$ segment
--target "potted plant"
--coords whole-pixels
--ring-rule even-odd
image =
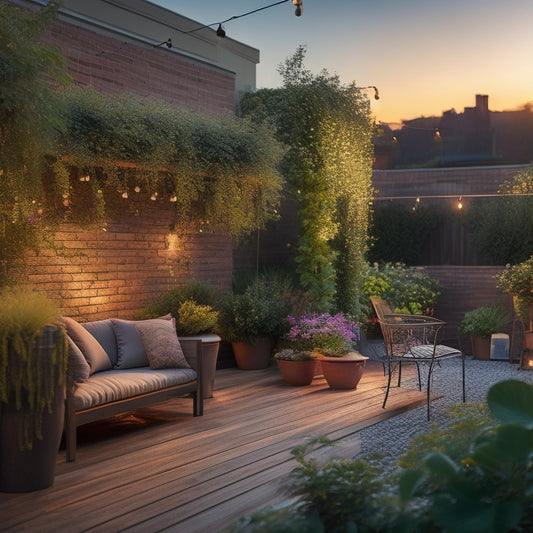
[[[219,330],[223,339],[231,342],[237,365],[241,369],[249,370],[266,368],[270,363],[271,353],[274,340],[286,331],[288,325],[285,319],[290,307],[290,300],[282,292],[279,285],[260,278],[249,284],[241,294],[234,294],[222,311],[219,326]]]
[[[490,359],[490,351],[491,335],[503,331],[507,321],[506,311],[502,306],[494,304],[487,306],[483,306],[470,311],[466,312],[463,319],[460,324],[460,330],[462,334],[471,338],[474,355],[474,359],[481,359],[485,360]]]
[[[65,330],[59,320],[59,313],[56,305],[42,294],[23,288],[4,288],[0,293],[0,395],[0,492],[25,492],[49,487],[54,481],[56,459],[63,429],[65,392],[68,352]]]
[[[521,263],[511,266],[507,266],[506,269],[497,276],[497,286],[505,292],[512,296],[516,313],[522,322],[524,327],[524,348],[533,349],[533,254],[529,259]]]
[[[316,374],[317,359],[317,355],[311,351],[296,351],[289,348],[285,348],[274,354],[274,356],[283,379],[288,385],[300,386],[309,385],[312,381]]]
[[[136,315],[138,319],[154,318],[162,315],[171,314],[175,321],[176,330],[181,347],[186,355],[195,349],[197,340],[202,340],[202,393],[204,398],[212,398],[221,337],[216,334],[219,312],[216,307],[221,308],[222,294],[213,286],[194,280],[190,280],[183,285],[172,289],[168,291],[150,305]]]
[[[314,313],[293,317],[289,316],[287,319],[291,327],[289,331],[284,338],[293,349],[300,350],[310,350],[316,353],[321,365],[326,380],[331,388],[340,389],[355,389],[361,378],[368,358],[355,351],[354,345],[360,338],[360,331],[358,325],[340,313],[333,315],[326,313],[321,314]]]

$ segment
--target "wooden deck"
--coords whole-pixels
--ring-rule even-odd
[[[48,532],[67,531],[71,533],[85,531],[111,532],[122,531],[154,532],[166,529],[186,533],[220,531],[235,520],[267,504],[279,504],[288,498],[282,488],[286,476],[296,465],[290,451],[311,436],[326,435],[340,445],[325,449],[321,455],[351,457],[358,453],[358,432],[363,428],[425,403],[425,393],[393,388],[386,409],[381,408],[385,383],[381,364],[369,360],[364,375],[356,391],[335,391],[328,388],[324,379],[318,376],[308,387],[292,387],[284,385],[275,366],[259,371],[217,370],[214,397],[206,400],[204,417],[192,417],[190,399],[176,399],[79,428],[78,433],[79,446],[76,463],[66,463],[64,449],[59,452],[55,483],[48,489],[26,494],[0,494],[0,527],[2,531]]]

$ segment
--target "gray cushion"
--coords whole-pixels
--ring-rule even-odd
[[[151,369],[176,368],[191,368],[185,357],[178,339],[172,322],[164,319],[154,319],[135,323],[135,325],[144,347],[148,360]]]
[[[106,320],[101,320],[83,323],[82,326],[89,331],[102,346],[110,359],[113,366],[117,364],[117,343],[111,320],[112,319],[104,319]]]
[[[103,347],[100,344],[83,326],[73,319],[69,317],[63,317],[62,319],[65,324],[67,330],[67,334],[78,347],[87,361],[91,369],[91,374],[104,370],[112,369],[111,361]]]
[[[68,356],[68,375],[76,382],[84,382],[89,378],[91,371],[90,367],[82,352],[72,339],[67,335],[69,355]]]
[[[193,369],[172,369],[152,370],[147,367],[137,369],[111,370],[98,373],[83,383],[78,383],[74,391],[74,407],[76,411],[135,396],[162,389],[166,387],[187,383],[196,380],[197,374]]]
[[[148,360],[141,340],[135,326],[136,322],[127,320],[116,319],[112,318],[111,320],[116,337],[117,343],[117,361],[115,368],[120,369],[144,367],[149,366]]]

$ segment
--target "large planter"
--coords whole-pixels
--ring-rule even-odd
[[[295,386],[303,386],[308,385],[311,383],[317,372],[317,360],[276,360],[279,369],[283,379],[287,384]]]
[[[472,347],[473,351],[474,359],[479,360],[490,360],[490,353],[491,341],[490,337],[472,337]]]
[[[181,347],[185,354],[189,354],[195,347],[197,341],[202,340],[202,394],[203,398],[209,398],[213,397],[213,392],[219,348],[221,339],[218,335],[212,334],[203,334],[196,336],[178,337]]]
[[[320,360],[324,376],[330,388],[335,389],[351,390],[356,389],[359,382],[362,377],[366,363],[367,357],[355,352],[353,352],[341,357],[324,357]]]
[[[21,450],[18,437],[25,424],[32,419],[31,411],[26,398],[22,398],[22,407],[18,410],[12,394],[7,404],[0,404],[0,492],[28,492],[43,489],[52,485],[54,481],[56,461],[63,429],[65,406],[65,384],[55,386],[54,397],[52,403],[52,413],[45,408],[42,418],[42,439],[33,439],[31,450]],[[59,332],[57,328],[45,328],[39,341],[30,356],[39,357],[44,364],[52,364],[54,350],[59,339]],[[12,352],[9,357],[18,358],[18,354]]]
[[[248,370],[253,370],[264,369],[268,367],[270,363],[272,344],[272,340],[268,337],[261,338],[258,338],[255,343],[239,342],[232,342],[232,346],[237,365],[239,369]]]

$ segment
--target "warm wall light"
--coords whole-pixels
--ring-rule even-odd
[[[533,349],[529,349],[525,348],[527,349],[523,349],[521,356],[520,367],[523,370],[533,370]]]

